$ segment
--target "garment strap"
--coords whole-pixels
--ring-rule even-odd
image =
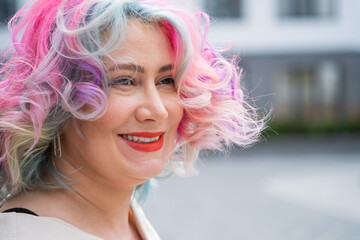
[[[12,208],[8,209],[2,212],[3,213],[15,212],[18,213],[30,214],[31,215],[38,216],[37,214],[32,211],[25,208]]]

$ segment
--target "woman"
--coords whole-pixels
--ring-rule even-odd
[[[240,73],[233,58],[227,61],[205,38],[209,20],[205,13],[194,14],[166,1],[142,0],[38,0],[30,2],[16,14],[9,23],[13,44],[3,55],[4,62],[1,68],[0,97],[1,158],[0,162],[2,194],[6,195],[0,210],[0,239],[160,239],[145,217],[135,199],[143,200],[148,188],[149,180],[170,169],[181,175],[195,174],[194,163],[201,149],[224,150],[232,144],[247,146],[256,141],[264,124],[257,118],[256,111],[246,103],[239,87]]]

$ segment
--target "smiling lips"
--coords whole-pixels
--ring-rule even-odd
[[[133,132],[135,133],[119,134],[119,135],[130,147],[136,150],[143,152],[154,152],[159,150],[162,148],[164,140],[164,132]]]

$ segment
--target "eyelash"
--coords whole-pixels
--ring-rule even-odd
[[[156,85],[169,84],[175,85],[174,84],[175,82],[173,78],[171,77],[167,77],[159,81]],[[169,82],[165,83],[160,83],[163,82],[166,80]]]
[[[118,79],[113,80],[110,84],[110,86],[118,85],[125,86],[136,85],[136,84],[133,78],[127,77],[123,77]]]
[[[110,86],[118,85],[125,86],[129,86],[133,85],[135,86],[137,85],[134,79],[130,77],[121,77],[123,78],[116,79],[112,81],[109,85]],[[171,77],[168,77],[164,78],[155,84],[158,85],[163,85],[174,84],[175,82],[173,78]],[[167,82],[164,82],[165,81]]]

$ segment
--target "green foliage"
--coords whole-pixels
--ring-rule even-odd
[[[270,128],[272,131],[267,132],[271,135],[274,134],[287,133],[291,134],[291,133],[314,134],[320,134],[341,133],[360,133],[360,121],[344,122],[333,123],[329,122],[321,122],[323,123],[315,122],[305,122],[301,121],[297,122],[293,121],[289,121],[287,122],[274,122],[270,124]]]

